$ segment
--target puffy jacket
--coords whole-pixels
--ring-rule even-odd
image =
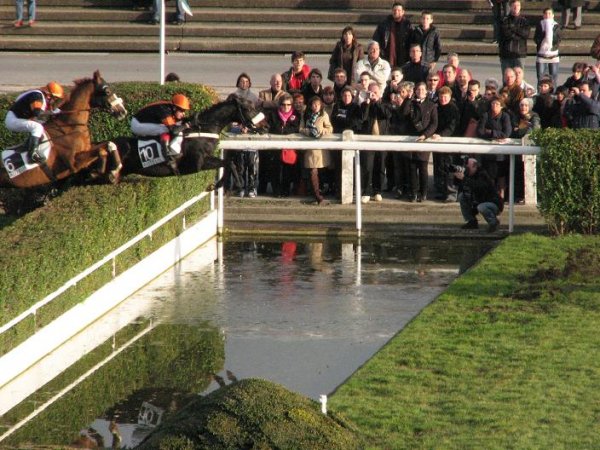
[[[528,20],[524,17],[520,15],[518,16],[508,15],[503,19],[500,30],[499,51],[500,58],[519,58],[527,56],[527,40],[530,30],[530,26]]]
[[[439,31],[432,25],[426,32],[420,24],[412,30],[410,41],[411,44],[420,44],[422,51],[422,63],[428,64],[438,61],[442,52]]]

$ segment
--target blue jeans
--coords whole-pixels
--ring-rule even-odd
[[[495,203],[491,202],[478,203],[476,208],[478,213],[480,213],[489,225],[497,225],[498,223],[497,215],[499,214],[499,208]],[[473,205],[470,200],[465,198],[464,194],[460,193],[458,197],[462,214],[465,222],[475,221],[476,220],[474,212]]]
[[[547,73],[551,78],[553,82],[554,89],[559,86],[557,83],[558,81],[559,63],[546,63],[536,62],[536,69],[537,75],[538,85],[541,78]]]
[[[162,4],[162,0],[153,0],[153,20],[160,21],[160,8]],[[185,14],[180,6],[180,1],[175,1],[176,9],[176,20],[184,22],[185,20]]]
[[[31,21],[35,20],[36,6],[36,0],[28,0],[28,20]],[[17,21],[23,21],[23,16],[24,0],[16,0],[16,17]]]

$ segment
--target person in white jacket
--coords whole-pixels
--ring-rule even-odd
[[[559,46],[561,38],[560,33],[560,26],[554,19],[554,13],[551,7],[546,7],[543,11],[543,18],[536,27],[534,37],[534,41],[536,44],[536,67],[538,84],[543,77],[548,76],[553,80],[554,86],[558,86],[559,60],[560,62],[559,51]]]

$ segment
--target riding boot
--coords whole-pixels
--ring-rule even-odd
[[[30,160],[37,163],[40,163],[44,161],[44,156],[39,153],[38,152],[40,137],[30,136],[28,142],[27,150],[27,154]]]
[[[319,205],[324,200],[319,188],[319,180],[318,169],[314,168],[312,168],[310,172],[310,176],[311,184],[316,200]]]

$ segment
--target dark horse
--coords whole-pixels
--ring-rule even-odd
[[[142,139],[127,137],[119,137],[114,140],[119,152],[123,166],[119,175],[138,174],[154,177],[160,177],[190,174],[203,170],[208,170],[224,167],[224,161],[213,155],[223,128],[233,122],[237,122],[255,131],[255,124],[262,120],[262,114],[258,113],[251,102],[232,95],[224,101],[216,104],[203,111],[193,114],[187,121],[190,127],[182,131],[181,152],[177,155],[167,156],[163,154],[160,144],[153,138]],[[216,188],[221,185],[222,180],[218,181]]]

